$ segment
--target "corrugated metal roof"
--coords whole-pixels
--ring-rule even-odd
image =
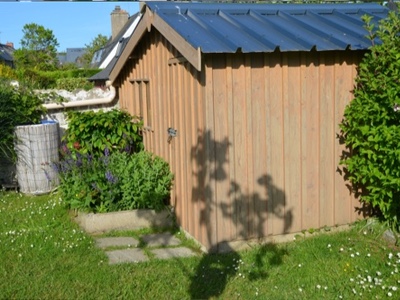
[[[271,52],[278,50],[283,52],[292,51],[309,51],[313,49],[320,51],[349,49],[353,50],[368,49],[372,43],[366,38],[367,32],[361,19],[362,15],[372,15],[374,23],[388,16],[389,9],[374,3],[346,4],[261,4],[205,3],[171,2],[156,2],[150,1],[145,4],[166,22],[190,44],[195,48],[200,47],[203,53],[234,53],[240,51],[244,53],[259,52]]]

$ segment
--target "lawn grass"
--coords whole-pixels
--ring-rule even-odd
[[[356,222],[348,231],[318,234],[305,238],[301,234],[292,242],[278,245],[270,244],[256,246],[246,251],[215,255],[201,255],[197,257],[166,260],[151,260],[147,262],[132,264],[109,265],[105,253],[96,247],[92,236],[85,233],[73,222],[58,195],[29,196],[11,192],[0,192],[0,277],[0,299],[400,299],[400,276],[398,270],[400,266],[400,249],[380,238],[385,228],[377,222]],[[132,231],[132,236],[139,234]],[[190,246],[196,244],[186,242]]]

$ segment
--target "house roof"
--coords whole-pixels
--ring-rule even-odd
[[[14,48],[8,45],[0,43],[0,61],[11,62],[13,62],[14,61],[13,56]]]
[[[79,65],[80,65],[79,60],[80,57],[86,52],[86,48],[67,48],[65,53],[58,53],[58,56],[57,54],[58,59],[61,64],[69,63],[73,63]]]
[[[153,26],[173,44],[177,49],[192,65],[201,71],[201,53],[251,53],[302,51],[359,50],[367,50],[371,45],[371,41],[365,36],[369,33],[364,29],[363,15],[372,15],[372,22],[376,23],[387,16],[390,9],[375,3],[341,4],[293,4],[213,3],[172,2],[166,1],[158,2],[150,1],[144,4],[142,8],[143,17],[127,45],[110,76],[111,82],[115,79],[123,65],[145,31]]]
[[[127,22],[120,31],[115,38],[107,43],[106,46],[101,49],[95,53],[94,57],[93,66],[96,66],[103,70],[89,78],[89,80],[93,81],[98,80],[108,80],[110,72],[111,72],[119,56],[125,47],[138,22],[141,14],[137,13],[131,16],[130,16]]]

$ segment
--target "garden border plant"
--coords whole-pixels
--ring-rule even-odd
[[[384,219],[392,225],[394,229],[398,230],[400,209],[400,93],[400,23],[399,14],[390,11],[388,18],[380,22],[377,28],[372,22],[372,17],[363,16],[372,45],[370,51],[366,53],[359,67],[354,94],[354,99],[345,107],[344,118],[340,125],[342,138],[349,152],[344,152],[341,162],[355,192],[360,194],[360,200],[377,209]],[[381,43],[374,43],[379,39]]]
[[[137,209],[153,209],[160,212],[166,206],[172,185],[173,176],[167,163],[161,158],[147,151],[141,151],[133,154],[115,151],[111,153],[106,149],[103,156],[93,156],[89,154],[82,155],[78,152],[75,158],[72,154],[66,155],[60,163],[54,165],[59,175],[60,181],[60,189],[62,197],[70,209],[86,212],[110,212]]]
[[[69,126],[63,139],[64,143],[61,147],[61,159],[58,164],[54,164],[60,180],[60,190],[65,203],[72,209],[87,212],[110,212],[137,209],[152,209],[158,211],[162,210],[168,203],[174,175],[170,170],[168,163],[161,158],[143,149],[143,142],[141,132],[143,124],[137,117],[133,117],[126,112],[114,109],[110,111],[86,112],[72,112],[68,114]]]

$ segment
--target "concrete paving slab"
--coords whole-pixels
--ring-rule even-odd
[[[170,213],[166,210],[159,212],[153,210],[139,209],[138,210],[103,213],[96,213],[98,214],[91,213],[87,214],[83,213],[79,213],[75,220],[87,233],[99,233],[117,230],[137,230],[143,228],[160,227],[160,228],[173,226],[173,218],[170,217]]]
[[[127,249],[119,250],[107,251],[105,252],[107,255],[109,259],[109,264],[127,263],[148,261],[149,259],[141,249],[135,249],[137,248],[133,249]]]
[[[182,243],[181,242],[181,241],[170,233],[158,233],[160,234],[155,234],[145,235],[141,237],[144,243],[145,242],[146,243],[148,247],[167,246],[176,246]]]
[[[164,248],[154,249],[150,251],[155,255],[156,258],[162,259],[166,259],[184,257],[196,256],[197,254],[195,253],[191,250],[187,248],[183,247],[179,247],[175,248]]]
[[[104,238],[97,238],[96,241],[96,245],[101,248],[106,248],[116,246],[118,247],[122,246],[127,247],[136,247],[139,245],[139,241],[136,239],[132,237],[106,237]]]

